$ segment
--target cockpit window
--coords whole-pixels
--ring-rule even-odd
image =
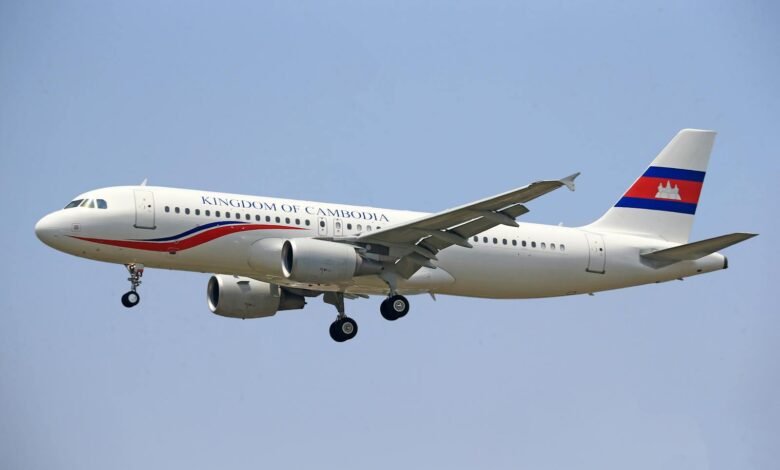
[[[76,207],[90,208],[107,209],[107,202],[103,199],[78,199],[71,202],[65,206],[65,209],[68,209]]]

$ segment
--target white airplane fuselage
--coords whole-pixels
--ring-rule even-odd
[[[36,227],[36,233],[45,243],[63,252],[90,259],[126,265],[137,264],[147,267],[242,276],[290,288],[372,295],[388,294],[388,285],[376,275],[357,276],[348,282],[333,284],[296,283],[277,272],[262,272],[252,267],[248,261],[251,245],[264,239],[319,238],[328,240],[358,235],[422,217],[426,213],[150,186],[128,186],[99,189],[80,195],[76,199],[105,200],[106,208],[75,207],[56,211],[43,218]],[[677,262],[664,267],[648,265],[639,254],[679,245],[656,238],[595,230],[591,227],[573,228],[519,222],[519,227],[498,226],[470,238],[471,248],[452,246],[438,253],[434,269],[424,266],[408,279],[398,280],[398,292],[407,294],[428,293],[494,298],[533,298],[582,294],[677,279],[726,268],[726,257],[716,252],[695,260]]]

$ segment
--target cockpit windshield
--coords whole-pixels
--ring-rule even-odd
[[[107,209],[107,202],[103,199],[78,199],[73,201],[66,205],[64,209],[68,209],[76,207],[90,208]]]

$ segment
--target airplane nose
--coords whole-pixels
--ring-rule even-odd
[[[49,214],[40,219],[35,226],[35,233],[38,238],[47,245],[51,245],[54,239],[58,234],[58,230],[51,214]]]

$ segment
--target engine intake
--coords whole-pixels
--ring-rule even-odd
[[[218,315],[234,318],[261,318],[275,315],[277,311],[299,309],[305,307],[305,299],[301,296],[289,292],[277,285],[259,281],[249,278],[225,275],[213,275],[209,280],[207,287],[207,298],[209,310]]]

